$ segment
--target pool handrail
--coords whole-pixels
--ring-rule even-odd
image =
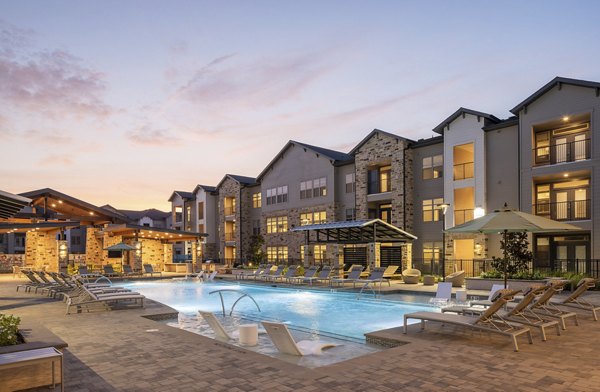
[[[225,318],[226,314],[222,292],[236,292],[242,294],[233,304],[230,311],[229,316],[231,316],[234,309],[238,302],[245,297],[247,297],[251,299],[255,304],[259,312],[261,312],[261,310],[258,304],[251,295],[241,290],[235,289],[221,289],[209,292],[209,295],[216,293],[218,293],[219,294],[222,307],[222,313]]]

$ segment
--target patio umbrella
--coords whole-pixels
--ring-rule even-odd
[[[136,248],[132,246],[122,242],[108,247],[103,250],[112,251],[120,251],[121,253],[121,270],[123,270],[123,252],[126,251],[136,250]]]
[[[505,205],[505,209],[501,210],[496,210],[484,216],[454,227],[446,230],[445,233],[502,233],[506,245],[508,232],[520,232],[543,233],[570,231],[580,231],[582,229],[573,225],[555,221],[553,220],[519,211],[511,210]],[[504,287],[507,288],[507,265],[508,259],[505,245],[504,250],[503,272],[504,276]]]

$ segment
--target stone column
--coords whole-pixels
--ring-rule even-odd
[[[142,269],[142,254],[143,252],[142,241],[138,239],[134,244],[135,249],[134,254],[134,263],[133,267],[134,271],[141,271]]]
[[[343,265],[343,249],[341,245],[337,244],[328,244],[328,249],[327,247],[328,252],[330,255],[329,257],[332,262],[332,267],[336,268],[342,265]]]
[[[66,240],[58,240],[56,241],[58,261],[57,262],[57,269],[52,271],[61,272],[67,272],[68,260],[68,244]]]
[[[370,243],[368,244],[367,253],[367,265],[370,270],[372,270],[376,267],[380,267],[381,247],[381,243],[376,242],[374,243]]]
[[[164,245],[163,243],[163,256],[164,254],[163,260],[160,267],[161,267],[161,271],[164,271],[164,264],[167,263],[172,263],[173,261],[173,244],[169,243],[165,243]]]
[[[310,245],[305,245],[304,248],[304,266],[307,267],[314,265],[314,254],[313,250]]]
[[[402,246],[402,264],[401,268],[404,270],[405,269],[411,269],[412,267],[412,243],[407,243]]]

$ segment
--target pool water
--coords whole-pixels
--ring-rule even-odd
[[[364,295],[357,299],[357,293],[345,293],[320,290],[307,290],[292,288],[284,288],[259,285],[215,282],[209,283],[189,280],[168,282],[140,281],[126,284],[127,287],[157,301],[167,305],[189,316],[195,316],[199,310],[222,314],[222,307],[219,294],[210,292],[223,289],[234,289],[250,295],[260,307],[260,312],[250,298],[242,298],[235,307],[234,315],[255,321],[266,320],[286,323],[291,328],[318,334],[363,341],[365,333],[403,325],[403,314],[424,310],[435,311],[439,309],[427,303],[430,297],[426,296],[406,296],[406,301],[390,301],[379,299],[374,299],[372,295]],[[227,316],[234,302],[240,297],[241,293],[224,291],[223,296]]]

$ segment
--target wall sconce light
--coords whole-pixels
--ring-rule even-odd
[[[476,207],[474,210],[474,216],[475,220],[477,218],[483,217],[485,214],[485,209],[480,207]]]
[[[474,252],[477,256],[481,256],[482,252],[482,245],[478,243],[476,243],[474,248]]]

